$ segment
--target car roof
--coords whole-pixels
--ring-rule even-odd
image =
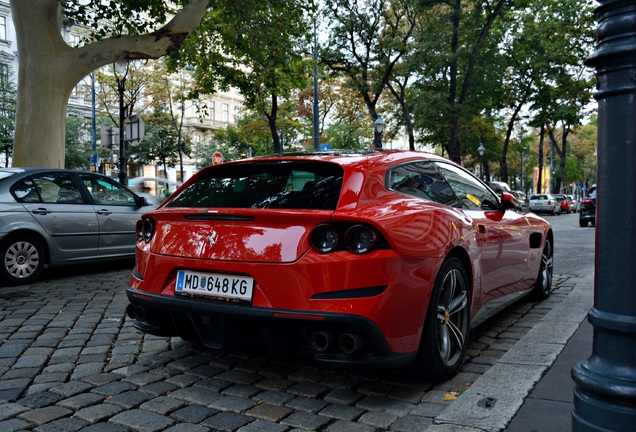
[[[452,162],[447,159],[429,152],[421,151],[397,150],[386,150],[368,149],[348,150],[334,150],[286,153],[282,155],[275,155],[259,156],[251,158],[227,162],[223,164],[232,164],[255,163],[269,161],[286,161],[290,160],[303,161],[318,161],[335,163],[344,167],[351,166],[367,166],[371,167],[380,164],[395,162],[407,162],[411,160],[421,160],[422,158],[430,160]]]

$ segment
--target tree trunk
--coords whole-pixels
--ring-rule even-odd
[[[192,0],[166,25],[152,34],[124,36],[106,39],[75,48],[69,46],[61,36],[62,22],[62,8],[59,0],[11,0],[12,13],[15,25],[19,60],[17,105],[13,157],[12,166],[26,166],[64,168],[65,122],[69,97],[75,85],[95,69],[122,59],[127,60],[158,58],[176,50],[188,34],[198,26],[207,9],[208,0]]]
[[[543,157],[544,131],[545,133],[544,125],[542,125],[540,131],[540,136],[538,154],[538,172],[536,188],[536,193],[542,193],[543,162]]]

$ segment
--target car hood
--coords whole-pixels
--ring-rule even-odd
[[[318,223],[328,221],[332,211],[302,211],[242,210],[233,211],[226,209],[222,211],[197,209],[197,211],[160,210],[152,215],[155,221],[155,233],[149,245],[152,253],[177,257],[254,262],[284,263],[296,261],[309,249],[308,238],[310,232]]]

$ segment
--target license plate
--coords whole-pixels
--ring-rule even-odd
[[[179,271],[176,278],[175,293],[183,293],[200,295],[236,301],[251,301],[253,290],[253,278],[245,276],[193,272],[189,271]]]

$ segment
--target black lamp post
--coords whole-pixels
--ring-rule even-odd
[[[119,182],[124,185],[127,185],[127,164],[126,149],[124,133],[125,110],[124,101],[125,84],[129,66],[128,60],[120,60],[115,63],[114,70],[119,96],[119,149],[120,153],[119,158],[119,174],[118,172]]]
[[[377,118],[374,122],[375,136],[376,149],[382,149],[382,134],[385,128],[386,123],[385,122],[382,117],[383,116],[379,114],[378,113]]]
[[[636,423],[636,349],[636,250],[632,243],[636,235],[636,222],[633,217],[636,207],[636,194],[624,192],[636,189],[636,153],[633,148],[636,141],[636,123],[633,116],[636,111],[636,34],[633,27],[636,22],[636,2],[632,0],[603,0],[595,12],[599,21],[597,50],[587,59],[586,65],[596,68],[598,111],[598,155],[597,182],[595,282],[594,303],[587,317],[593,327],[592,354],[588,359],[577,364],[571,372],[576,385],[572,415],[572,430],[577,432],[634,430]]]
[[[486,149],[482,142],[480,145],[477,149],[480,156],[480,178],[483,182],[484,181],[484,177],[483,173],[484,167],[483,160],[483,156],[485,152]]]

